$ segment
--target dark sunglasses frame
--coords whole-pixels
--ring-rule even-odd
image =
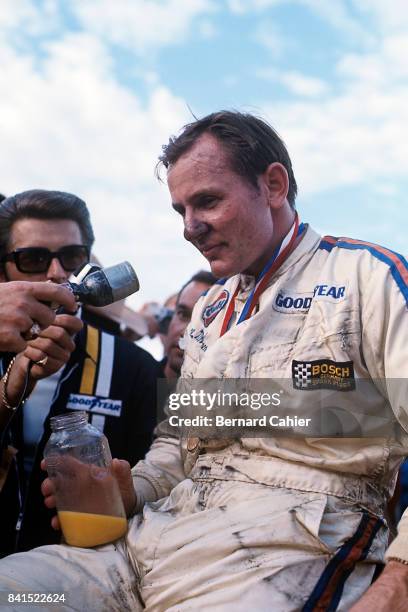
[[[20,272],[27,274],[32,274],[43,273],[47,271],[52,261],[52,259],[57,258],[66,272],[74,272],[78,266],[72,269],[65,266],[63,260],[67,250],[74,248],[82,250],[85,256],[84,263],[89,262],[90,256],[90,248],[85,245],[68,245],[55,252],[50,251],[48,248],[42,247],[28,247],[16,249],[16,250],[3,256],[1,260],[3,263],[7,261],[13,261]],[[28,270],[21,266],[21,256],[26,253],[31,253],[35,256],[37,254],[41,255],[46,258],[43,266],[39,266],[37,270]]]

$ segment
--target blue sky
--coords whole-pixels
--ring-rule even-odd
[[[299,187],[297,206],[302,219],[322,232],[371,240],[406,254],[407,205],[405,201],[408,159],[408,6],[404,0],[257,0],[4,0],[0,1],[0,44],[1,138],[0,191],[8,194],[34,187],[63,189],[81,195],[90,206],[97,237],[95,251],[105,265],[129,258],[140,276],[142,290],[133,303],[165,298],[206,262],[183,240],[181,222],[171,210],[166,187],[156,181],[153,170],[163,143],[194,115],[200,116],[221,108],[233,108],[256,113],[267,118],[285,140],[291,154]]]

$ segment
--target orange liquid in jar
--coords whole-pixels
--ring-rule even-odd
[[[59,511],[58,515],[61,526],[66,541],[70,546],[85,547],[91,547],[111,542],[117,540],[125,534],[127,530],[127,519],[122,517],[89,513],[69,511]]]

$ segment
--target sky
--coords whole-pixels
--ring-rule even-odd
[[[162,301],[207,262],[183,239],[181,218],[172,210],[166,183],[155,179],[154,170],[162,145],[192,119],[223,108],[255,113],[267,119],[284,139],[292,159],[299,190],[297,206],[301,219],[323,233],[369,240],[405,254],[408,216],[406,201],[408,157],[408,4],[403,0],[167,0],[0,0],[0,192],[10,195],[33,187],[71,191],[86,200],[91,212],[96,236],[95,253],[106,266],[128,259],[136,269],[142,287],[131,303],[136,306],[151,300]]]

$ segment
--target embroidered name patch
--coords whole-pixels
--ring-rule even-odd
[[[195,328],[191,328],[189,331],[189,336],[194,340],[200,345],[201,350],[206,351],[208,347],[205,341],[205,333],[203,328],[202,330],[202,328],[198,330]]]
[[[86,395],[78,394],[70,394],[69,396],[66,408],[73,410],[83,410],[89,412],[118,417],[121,415],[122,405],[122,400],[117,400]]]
[[[306,362],[292,360],[292,375],[294,388],[300,390],[311,390],[324,389],[342,391],[350,391],[355,389],[354,369],[352,361],[342,362],[337,362],[325,359]]]
[[[216,317],[220,311],[224,308],[227,303],[229,299],[229,293],[227,290],[223,290],[219,295],[214,302],[209,305],[205,307],[202,313],[202,319],[205,327],[208,327]]]

